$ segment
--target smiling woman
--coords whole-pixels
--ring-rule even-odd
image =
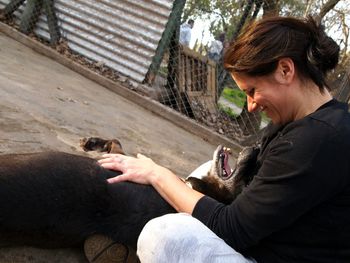
[[[267,19],[264,25],[256,23],[247,28],[244,37],[239,38],[225,53],[225,66],[231,73],[233,78],[241,90],[247,94],[248,108],[249,112],[260,111],[265,111],[266,115],[271,118],[272,122],[282,124],[299,119],[313,112],[321,105],[332,98],[326,87],[325,74],[336,66],[338,61],[339,47],[332,39],[325,35],[321,28],[310,18],[308,25],[298,20],[283,18],[283,26],[277,27],[272,20]],[[292,29],[302,27],[301,31]]]
[[[261,140],[258,155],[249,166],[248,178],[241,193],[230,203],[226,204],[184,186],[171,171],[156,164],[146,157],[129,158],[122,164],[109,158],[104,161],[106,167],[114,167],[125,173],[121,180],[150,184],[179,212],[185,212],[191,216],[182,213],[162,216],[147,223],[138,240],[138,254],[142,262],[199,262],[204,258],[213,262],[259,262],[350,262],[350,198],[349,160],[350,152],[350,116],[347,105],[332,99],[325,78],[327,73],[337,65],[339,54],[339,47],[313,19],[300,19],[288,17],[269,17],[249,24],[228,49],[225,56],[225,65],[241,90],[246,93],[249,111],[264,111],[272,120]],[[225,152],[218,148],[217,164],[222,167],[219,171],[223,180],[232,177]]]

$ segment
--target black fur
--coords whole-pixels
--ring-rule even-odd
[[[142,185],[126,182],[115,184],[107,184],[106,178],[115,177],[117,173],[104,169],[97,164],[96,160],[86,157],[58,152],[43,153],[4,155],[0,156],[0,245],[30,245],[49,248],[80,246],[88,236],[97,233],[107,235],[116,241],[129,245],[135,248],[137,239],[144,225],[151,219],[174,211],[151,186]]]
[[[0,246],[30,245],[45,248],[72,247],[82,245],[86,238],[94,234],[102,234],[108,236],[117,242],[136,248],[137,239],[144,225],[151,219],[175,211],[151,186],[125,182],[109,185],[105,179],[117,176],[119,173],[102,168],[95,159],[61,152],[46,152],[40,153],[0,155]],[[226,186],[225,180],[214,175],[209,175],[202,180],[190,178],[187,179],[195,189],[224,203],[230,203],[250,181],[255,173],[251,170],[255,165],[259,149],[254,147],[242,151],[237,161],[236,168],[234,172],[232,188]],[[81,139],[81,146],[86,151],[93,150],[125,154],[119,140],[106,140],[94,137]]]

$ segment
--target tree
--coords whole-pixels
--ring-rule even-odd
[[[279,14],[285,16],[289,15],[298,17],[302,17],[310,14],[321,20],[325,26],[328,32],[338,31],[342,33],[337,36],[337,42],[342,45],[342,58],[346,53],[349,43],[349,27],[346,18],[350,12],[350,8],[347,3],[347,0],[259,0],[254,0],[253,9],[247,18],[248,20],[253,17],[256,10],[260,11],[259,16],[264,16],[272,14]],[[227,39],[232,39],[234,32],[237,32],[237,28],[240,24],[245,8],[253,0],[239,0],[235,1],[229,0],[187,0],[182,17],[182,22],[191,17],[195,19],[199,18],[212,21],[208,29],[213,36],[227,28]],[[259,6],[262,4],[262,12]]]
[[[207,0],[187,0],[185,8],[183,14],[182,20],[185,21],[189,18],[197,19],[197,18],[211,21],[211,24],[209,30],[213,35],[217,35],[218,33],[223,32],[226,28],[228,29],[227,34],[228,38],[230,38],[235,30],[235,25],[237,25],[239,20],[246,1],[244,0],[239,0],[235,1],[229,0],[217,0],[213,1]]]
[[[333,74],[333,79],[337,79],[341,76],[345,75],[349,58],[348,45],[349,47],[349,27],[346,18],[350,11],[348,6],[345,0],[324,0],[320,1],[312,0],[242,0],[238,1],[216,0],[212,1],[206,0],[188,0],[184,10],[183,19],[187,19],[188,17],[195,18],[210,19],[212,22],[209,30],[214,35],[227,27],[227,38],[233,40],[240,30],[244,23],[258,16],[266,16],[279,14],[285,16],[290,15],[298,17],[302,17],[310,14],[323,23],[329,32],[340,32],[337,36],[336,40],[341,46],[341,56],[340,69]],[[244,129],[244,133],[253,134],[259,130],[260,124],[260,115],[249,113],[247,110],[246,104],[241,113],[236,119]],[[227,73],[219,71],[219,92],[228,78]],[[262,12],[260,9],[262,4]]]

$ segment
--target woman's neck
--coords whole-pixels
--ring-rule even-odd
[[[332,100],[332,96],[329,91],[325,89],[321,92],[318,86],[313,83],[301,91],[300,97],[300,103],[295,116],[295,120],[300,119],[314,112],[323,105],[331,100]]]

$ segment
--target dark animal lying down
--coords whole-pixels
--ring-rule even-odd
[[[104,169],[97,164],[96,160],[86,157],[59,152],[47,152],[45,153],[0,155],[0,246],[29,245],[46,248],[69,247],[81,245],[87,237],[97,233],[111,237],[115,241],[128,245],[135,248],[137,239],[144,225],[152,218],[176,211],[150,186],[125,182],[114,184],[107,184],[106,179],[118,175],[118,173]],[[84,150],[97,150],[110,151],[111,147],[115,147],[114,152],[122,152],[121,147],[118,141],[106,141],[101,139],[91,138],[82,142]],[[223,162],[220,158],[212,162],[214,163]],[[196,182],[192,182],[192,186],[196,189]]]

